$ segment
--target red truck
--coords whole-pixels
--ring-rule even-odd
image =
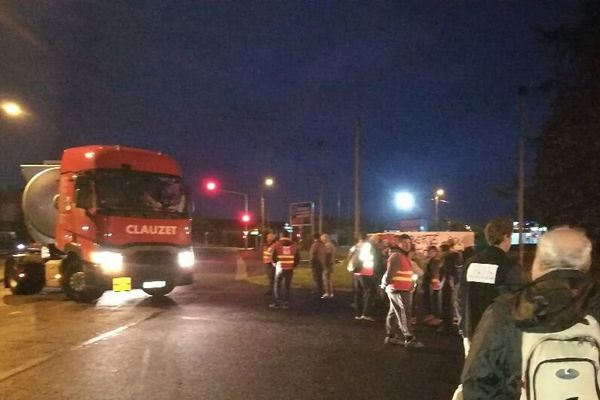
[[[21,166],[23,174],[28,182],[24,190],[22,203],[26,227],[36,244],[8,259],[5,265],[5,285],[15,294],[35,294],[45,286],[61,287],[70,299],[81,302],[95,301],[106,290],[122,291],[140,288],[152,296],[161,296],[170,292],[175,286],[191,284],[193,280],[194,255],[191,240],[191,201],[182,179],[181,168],[175,160],[160,152],[120,146],[93,145],[66,149],[60,162]]]

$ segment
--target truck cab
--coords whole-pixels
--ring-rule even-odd
[[[154,296],[166,295],[176,286],[192,283],[194,256],[191,244],[190,198],[182,179],[180,166],[171,158],[163,153],[127,147],[98,145],[66,149],[59,164],[29,165],[22,166],[24,174],[29,180],[23,195],[23,207],[27,229],[35,241],[42,244],[38,262],[31,256],[16,255],[7,272],[16,273],[19,279],[5,280],[13,284],[26,281],[29,276],[44,276],[44,285],[62,287],[69,298],[78,301],[96,300],[105,290],[128,290],[139,288]],[[45,270],[44,274],[32,274],[32,263]],[[44,246],[51,250],[43,252]]]

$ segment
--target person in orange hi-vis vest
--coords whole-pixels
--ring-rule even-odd
[[[275,302],[269,305],[270,308],[280,308],[289,309],[290,288],[294,269],[298,264],[300,259],[297,245],[290,238],[289,232],[285,231],[281,235],[280,240],[275,243],[273,251],[273,262],[275,266],[275,275],[274,290]]]
[[[410,262],[409,255],[412,245],[412,241],[409,235],[403,234],[398,236],[394,236],[392,240],[390,249],[391,253],[388,262],[387,270],[382,279],[382,287],[384,287],[389,299],[389,311],[386,318],[386,336],[384,340],[385,344],[403,345],[408,348],[414,348],[423,347],[422,343],[416,340],[411,331],[411,327],[410,323],[412,316],[412,291],[414,287],[413,272],[413,264]]]
[[[375,318],[371,315],[376,292],[376,283],[374,275],[376,262],[381,259],[379,252],[378,246],[379,239],[377,235],[371,235],[368,240],[363,240],[356,245],[350,264],[353,275],[353,281],[354,301],[353,305],[357,312],[355,318],[356,320],[374,322]]]
[[[269,285],[268,289],[265,294],[267,296],[273,296],[274,290],[275,266],[273,262],[273,255],[274,247],[276,243],[276,237],[273,233],[269,233],[266,237],[266,241],[263,247],[262,256],[262,260],[265,266],[265,271],[267,276],[269,280]]]

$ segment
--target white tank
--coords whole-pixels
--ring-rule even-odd
[[[55,164],[44,164],[40,165],[21,165],[22,173],[25,178],[28,182],[24,190],[22,198],[22,207],[24,214],[25,224],[32,238],[37,242],[46,245],[54,242],[55,229],[57,214],[56,203],[58,192],[58,185],[60,174],[59,166]]]

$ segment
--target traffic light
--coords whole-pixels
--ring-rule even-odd
[[[215,195],[219,192],[220,188],[220,184],[219,181],[213,178],[204,178],[202,181],[202,190],[207,194],[211,195]]]
[[[240,218],[243,223],[247,223],[250,222],[251,218],[251,216],[247,213],[243,213]]]

